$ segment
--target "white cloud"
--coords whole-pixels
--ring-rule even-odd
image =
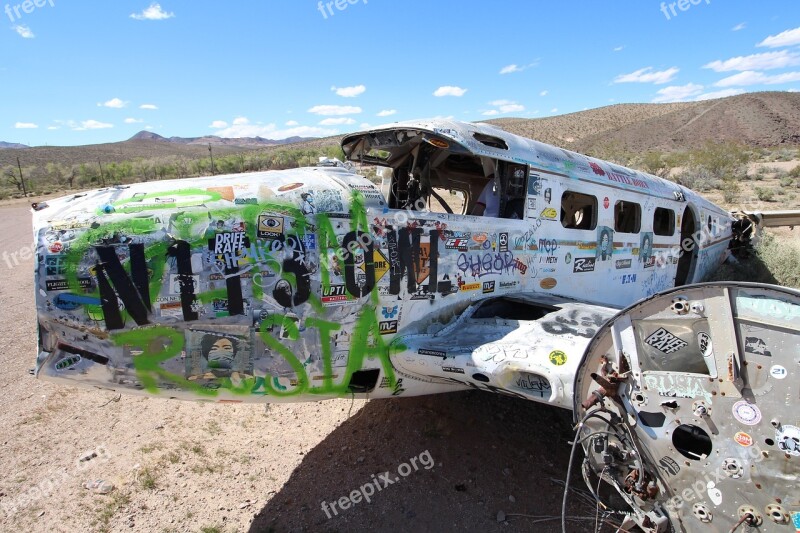
[[[308,112],[314,114],[325,116],[337,116],[353,114],[358,114],[362,112],[361,107],[349,106],[327,105],[318,105],[309,109]]]
[[[624,48],[624,46],[618,46],[613,49],[614,52],[619,52],[623,50]]]
[[[133,124],[145,122],[141,119],[131,118],[126,118],[124,121],[124,123],[129,124]]]
[[[15,31],[22,37],[27,39],[31,39],[35,38],[35,35],[29,27],[25,25],[16,25],[11,28]]]
[[[301,126],[293,127],[285,129],[278,129],[275,124],[244,124],[242,125],[234,125],[224,129],[215,132],[215,135],[225,138],[260,137],[278,140],[296,136],[301,137],[323,137],[337,134],[338,130],[317,127]]]
[[[520,72],[523,70],[519,66],[515,64],[511,64],[502,68],[499,73],[502,75],[503,74],[508,74],[513,73]]]
[[[464,95],[468,90],[455,86],[441,86],[432,94],[437,97],[451,96],[460,97]]]
[[[239,126],[246,125],[250,123],[249,119],[245,117],[238,117],[233,120],[233,125],[235,126]]]
[[[390,110],[383,110],[379,112],[376,116],[381,117],[386,117],[391,116],[397,114],[397,110],[393,109],[388,109]]]
[[[549,93],[549,91],[548,90],[544,90],[540,92],[540,96],[543,97],[548,95]]]
[[[155,105],[151,104],[144,104],[139,107],[139,108],[145,110],[156,110],[159,108]]]
[[[36,129],[40,126],[34,123],[31,123],[17,122],[14,127],[17,129]]]
[[[292,127],[294,127],[299,126],[299,122],[292,120],[285,122],[285,126]]]
[[[502,75],[521,72],[539,65],[539,59],[535,59],[531,64],[521,66],[516,64],[511,64],[504,67],[498,73]]]
[[[800,27],[785,31],[777,35],[768,37],[756,45],[759,47],[766,47],[773,48],[797,45],[800,44]]]
[[[124,108],[129,103],[118,98],[114,98],[110,100],[102,103],[97,104],[98,107],[104,107],[118,109]]]
[[[667,87],[658,91],[656,98],[653,99],[653,103],[660,103],[685,101],[693,97],[700,95],[704,89],[703,85],[690,83],[683,86],[673,86]]]
[[[746,28],[746,23],[743,22],[733,27],[731,31],[737,32],[735,31],[740,31]]]
[[[497,107],[501,113],[509,113],[520,112],[525,110],[524,106],[515,102],[507,100],[497,100],[489,103],[491,105]]]
[[[791,88],[793,89],[788,89],[787,92],[794,93],[800,92],[800,90],[798,89],[797,89]]]
[[[766,70],[783,68],[800,64],[800,54],[794,53],[787,50],[783,50],[778,52],[770,52],[745,56],[734,57],[725,61],[718,60],[707,64],[702,68],[711,69],[717,72],[758,70]]]
[[[663,71],[654,71],[652,67],[647,67],[628,74],[619,75],[615,78],[614,83],[643,83],[664,84],[670,82],[680,70],[676,66]]]
[[[352,125],[356,122],[354,119],[347,117],[340,118],[328,118],[323,120],[319,122],[319,125],[324,126]]]
[[[134,13],[129,16],[136,20],[164,20],[175,17],[175,14],[171,12],[165,12],[162,8],[159,3],[152,3],[149,7],[145,9],[140,13]]]
[[[363,85],[359,85],[357,86],[338,88],[334,86],[330,88],[339,96],[349,98],[356,97],[362,94],[366,91],[366,87]]]
[[[81,122],[79,126],[73,126],[73,131],[82,131],[89,130],[104,129],[113,128],[113,124],[105,123],[94,120],[87,120]]]
[[[558,113],[558,108],[554,108],[550,110],[550,113]]]
[[[46,129],[51,130],[57,130],[61,128],[57,126],[56,126],[50,126]]]
[[[494,116],[507,113],[518,113],[525,110],[524,106],[513,101],[501,99],[490,102],[488,103],[497,109],[488,110],[482,113],[485,116]]]
[[[706,93],[700,95],[695,98],[696,101],[700,101],[721,98],[739,95],[745,92],[743,89],[725,89],[723,90]]]
[[[800,72],[789,72],[777,75],[767,75],[762,72],[746,71],[723,79],[715,83],[715,86],[722,87],[740,86],[761,85],[774,85],[786,83],[790,83],[800,81]]]
[[[228,127],[228,123],[226,121],[220,120],[215,120],[210,124],[209,128],[216,129],[222,129]]]
[[[362,130],[366,130],[371,128],[371,125],[368,123],[361,123],[359,127]]]

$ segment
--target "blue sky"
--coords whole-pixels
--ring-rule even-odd
[[[327,136],[395,121],[438,116],[470,121],[509,116],[539,118],[617,103],[684,101],[756,91],[800,89],[800,11],[796,0],[753,2],[742,0],[689,0],[664,2],[647,0],[571,1],[338,0],[278,0],[211,2],[196,0],[85,2],[58,0],[0,0],[0,79],[0,140],[35,145],[79,145],[123,140],[146,128],[165,136]]]

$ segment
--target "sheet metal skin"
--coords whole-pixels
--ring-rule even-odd
[[[585,302],[603,308],[619,308],[674,285],[680,232],[655,239],[649,226],[654,209],[692,209],[712,222],[713,236],[700,242],[693,253],[691,277],[699,279],[727,257],[731,226],[723,211],[681,187],[641,173],[479,125],[437,121],[380,131],[413,133],[407,143],[434,136],[444,152],[527,164],[527,204],[523,220],[497,219],[415,210],[389,209],[380,191],[366,178],[344,168],[312,168],[156,182],[93,191],[51,201],[34,212],[34,238],[37,246],[36,297],[40,331],[37,376],[112,390],[203,401],[298,402],[354,395],[375,398],[448,392],[474,386],[536,398],[524,387],[542,388],[520,373],[552,376],[550,403],[569,406],[569,373],[584,340],[566,328],[543,331],[543,325],[521,324],[513,345],[529,355],[512,374],[494,367],[442,380],[443,364],[434,378],[416,367],[431,360],[420,353],[415,363],[400,338],[420,332],[419,323],[436,330],[449,325],[474,302],[510,295],[550,298],[561,303]],[[612,208],[598,214],[598,230],[567,230],[558,222],[558,195],[573,188],[598,197],[640,202],[644,209],[642,232],[601,240],[602,229],[614,225]],[[503,137],[510,149],[499,152],[473,140],[475,131]],[[360,143],[375,132],[367,132],[344,139],[345,152],[355,159],[351,142]],[[472,340],[474,360],[507,345],[482,348]],[[564,324],[580,321],[565,308]],[[403,364],[393,359],[402,352]]]

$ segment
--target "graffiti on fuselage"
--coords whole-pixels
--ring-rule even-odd
[[[453,232],[434,214],[416,211],[400,221],[384,209],[382,226],[370,224],[363,194],[355,189],[348,198],[337,196],[341,212],[319,213],[287,201],[242,201],[214,191],[191,190],[144,196],[145,206],[127,200],[102,206],[79,220],[71,220],[70,240],[47,238],[59,221],[42,230],[38,279],[40,323],[49,333],[47,351],[62,347],[85,354],[101,354],[121,382],[134,383],[151,393],[178,389],[214,398],[224,391],[237,396],[343,395],[353,391],[353,374],[369,370],[379,372],[381,387],[400,392],[389,357],[403,346],[390,346],[392,336],[414,317],[408,307],[423,303],[433,309],[447,298],[472,297],[521,286],[526,266],[510,252],[497,252],[498,235],[481,232]],[[515,277],[504,284],[456,284],[464,261],[473,262],[476,276]]]

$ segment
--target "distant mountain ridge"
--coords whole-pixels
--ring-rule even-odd
[[[168,138],[144,129],[129,139],[129,141],[145,140],[150,141],[164,142],[183,145],[201,145],[234,146],[259,147],[260,146],[277,146],[312,140],[315,138],[291,137],[280,140],[274,140],[261,137],[225,138],[214,136],[207,136],[186,138],[173,136]]]
[[[16,143],[12,143],[4,142],[0,141],[0,149],[22,149],[29,148],[29,146],[22,144]]]
[[[565,115],[536,119],[505,118],[486,121],[512,133],[579,152],[591,151],[602,146],[615,145],[633,152],[684,150],[700,146],[707,142],[736,142],[746,146],[767,148],[800,145],[800,93],[786,92],[757,92],[706,101],[664,104],[618,104]]]
[[[615,146],[634,152],[687,150],[711,142],[733,141],[746,146],[768,148],[800,145],[800,93],[782,92],[759,92],[706,101],[662,104],[619,104],[563,115],[536,119],[524,118],[504,118],[486,121],[511,133],[583,153],[602,152],[604,146]],[[273,151],[290,144],[293,149],[314,150],[340,143],[342,135],[323,138],[291,138],[278,141],[261,138],[226,139],[214,136],[188,138],[166,137],[144,130],[125,142],[69,147],[28,147],[11,143],[0,143],[0,147],[8,145],[17,149],[0,149],[0,165],[16,165],[16,156],[20,157],[23,166],[37,165],[43,168],[49,163],[74,164],[116,163],[140,159],[177,157],[195,159],[208,157],[208,144],[214,146],[214,156],[262,150]]]

